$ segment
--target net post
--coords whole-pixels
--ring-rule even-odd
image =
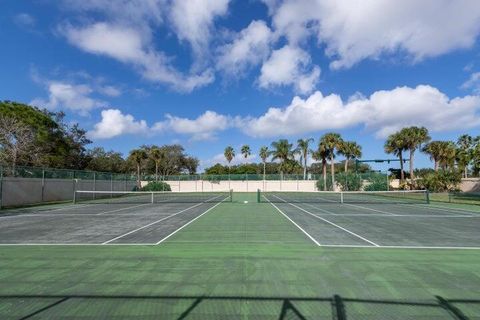
[[[261,202],[260,199],[261,201],[260,189],[257,189],[257,202],[260,203]]]
[[[344,204],[342,203],[344,203],[344,193],[342,192],[340,192],[340,203]]]
[[[73,197],[73,204],[76,204],[76,189],[74,186]]]
[[[233,202],[233,189],[230,189],[229,193],[230,191],[230,201],[228,202]]]
[[[428,188],[426,191],[426,203],[429,204],[430,204],[430,194]]]
[[[153,205],[154,201],[154,193],[152,190],[151,195],[151,202]]]

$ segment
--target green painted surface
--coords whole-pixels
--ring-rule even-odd
[[[326,248],[318,247],[269,204],[256,203],[256,193],[236,195],[235,203],[221,204],[158,246],[22,246],[0,247],[0,319],[17,319],[38,311],[31,319],[49,319],[61,316],[90,318],[155,319],[160,315],[165,319],[176,319],[184,315],[187,319],[216,318],[251,318],[278,319],[283,305],[286,318],[298,319],[297,311],[305,317],[332,319],[332,307],[329,301],[292,301],[295,311],[281,300],[259,300],[267,297],[288,298],[329,298],[335,294],[348,298],[386,300],[408,300],[414,302],[434,302],[434,296],[439,295],[449,299],[480,299],[480,250],[449,250],[362,248]],[[402,319],[408,317],[438,319],[452,319],[450,314],[438,306],[374,304],[345,302],[350,319]],[[471,319],[479,316],[479,304],[465,303],[459,305]],[[253,299],[217,299],[224,296],[241,296]],[[26,295],[38,295],[34,298],[22,297]],[[63,295],[69,299],[58,302]],[[5,295],[20,295],[7,299]]]

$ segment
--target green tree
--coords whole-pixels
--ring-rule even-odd
[[[232,146],[227,146],[224,151],[224,156],[227,161],[228,165],[228,170],[230,176],[230,164],[233,159],[234,159],[235,155],[235,151]]]
[[[329,150],[330,161],[331,171],[331,176],[332,188],[335,189],[335,164],[334,159],[335,151],[339,149],[344,141],[342,139],[339,133],[328,133],[324,135],[323,135],[320,140],[325,147]]]
[[[457,147],[458,145],[457,154],[457,162],[459,166],[462,170],[465,178],[469,177],[468,176],[468,167],[470,164],[472,159],[472,155],[473,139],[470,135],[466,134],[464,134],[459,137],[457,141]]]
[[[133,162],[135,164],[136,168],[137,180],[137,184],[138,188],[141,188],[141,170],[143,162],[148,156],[145,150],[141,149],[135,149],[131,151],[130,150],[129,159],[129,160]]]
[[[297,147],[296,152],[300,154],[301,158],[301,163],[303,159],[303,180],[306,180],[307,174],[307,166],[308,154],[312,152],[311,151],[309,147],[309,145],[313,140],[312,138],[309,138],[305,139],[298,139],[297,142]]]
[[[95,147],[87,152],[88,164],[86,168],[89,170],[96,171],[110,172],[117,173],[124,172],[126,165],[121,153],[113,151],[105,151],[105,149],[101,147]]]
[[[404,140],[404,138],[398,131],[397,133],[391,134],[387,139],[385,143],[384,148],[385,152],[389,154],[393,154],[399,158],[400,166],[400,181],[402,185],[405,179],[404,175],[404,171],[403,152],[407,150],[406,144]]]
[[[159,148],[155,146],[150,149],[148,155],[150,159],[154,161],[155,165],[155,181],[158,182],[159,178],[159,167],[161,163],[165,156],[165,153]]]
[[[322,167],[323,187],[324,191],[328,190],[327,189],[327,160],[330,156],[330,149],[328,149],[326,145],[321,141],[320,141],[318,145],[318,146],[317,150],[312,153],[312,158],[317,161],[321,161]]]
[[[191,175],[196,174],[198,166],[199,166],[199,161],[197,158],[193,157],[187,157],[185,158],[184,158],[183,162],[185,170]]]
[[[422,152],[423,152],[429,155],[431,160],[434,162],[434,169],[437,173],[439,167],[439,163],[442,155],[442,153],[445,147],[444,145],[448,142],[445,141],[431,141],[423,147]]]
[[[260,148],[259,155],[262,161],[263,167],[263,178],[265,181],[266,169],[266,161],[269,155],[269,151],[267,146],[263,146]]]
[[[345,157],[344,170],[345,173],[347,173],[349,160],[353,159],[357,159],[361,157],[362,155],[362,149],[360,145],[353,141],[346,141],[341,144],[341,145],[338,152]]]
[[[271,143],[272,151],[270,151],[270,155],[272,156],[272,160],[280,160],[280,171],[281,177],[283,180],[283,175],[287,167],[287,160],[293,160],[294,156],[294,152],[292,149],[293,145],[289,143],[287,139],[281,139]]]
[[[413,127],[404,128],[400,130],[400,134],[403,138],[405,145],[409,152],[409,160],[410,178],[413,184],[414,178],[414,154],[417,149],[420,149],[422,144],[426,143],[431,139],[428,133],[428,129],[424,127],[420,127],[412,126]]]
[[[247,159],[251,154],[251,150],[249,145],[243,145],[241,148],[241,152],[245,159]]]

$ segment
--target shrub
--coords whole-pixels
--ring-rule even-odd
[[[428,190],[432,192],[446,192],[458,190],[458,186],[461,182],[461,172],[455,171],[449,171],[441,170],[437,172],[432,172],[426,173],[417,180],[417,183],[420,188]]]
[[[369,176],[366,180],[367,180],[367,184],[365,186],[364,190],[367,191],[384,191],[388,190],[387,180],[387,176],[382,174],[374,174]]]
[[[342,172],[335,175],[335,182],[337,186],[339,186],[342,191],[356,191],[361,190],[362,185],[362,181],[361,176],[354,173],[346,173]],[[328,173],[327,175],[326,184],[326,190],[329,191],[333,190],[332,186],[331,177]],[[317,190],[322,191],[324,190],[324,182],[322,176],[316,183]]]
[[[169,184],[165,182],[161,181],[157,182],[150,182],[145,186],[141,188],[141,191],[171,191],[171,188]]]

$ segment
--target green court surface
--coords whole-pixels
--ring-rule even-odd
[[[70,319],[247,319],[480,319],[480,249],[451,249],[352,247],[326,247],[318,246],[269,203],[257,203],[253,194],[236,194],[233,203],[222,203],[183,228],[158,245],[30,245],[0,246],[0,319],[52,319],[62,317]]]

